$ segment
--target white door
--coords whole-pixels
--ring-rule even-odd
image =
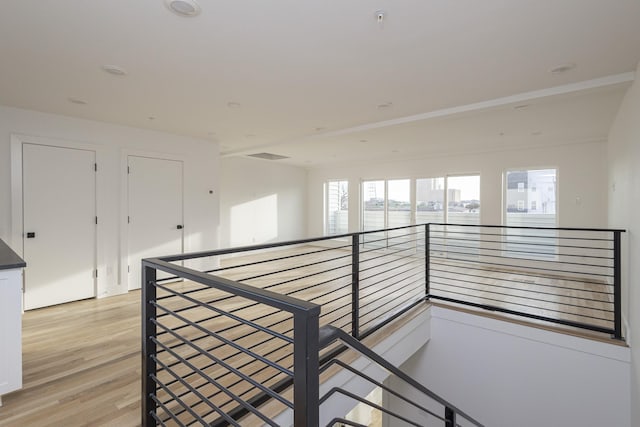
[[[137,289],[141,287],[141,259],[183,253],[183,163],[179,161],[133,156],[128,156],[128,289]],[[167,277],[159,273],[157,277]]]
[[[27,310],[66,302],[95,297],[96,245],[96,208],[95,151],[29,144],[23,144],[23,240],[24,258],[26,262],[24,303]]]

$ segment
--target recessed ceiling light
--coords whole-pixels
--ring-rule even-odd
[[[561,64],[549,70],[553,74],[560,74],[571,70],[575,68],[577,64],[571,63],[567,63],[565,64]]]
[[[320,132],[318,131],[322,131],[326,129],[325,127],[315,127],[314,130]]]
[[[393,103],[391,102],[387,102],[382,104],[377,105],[377,108],[380,109],[386,109],[392,107]]]
[[[520,104],[522,105],[517,105],[512,108],[517,111],[522,111],[527,109],[531,106],[528,104]]]
[[[530,134],[533,136],[538,136],[542,134],[542,132],[540,131],[535,131]]]
[[[362,139],[358,142],[365,143],[369,141],[365,139]]]
[[[118,66],[112,65],[103,65],[102,67],[103,71],[104,71],[110,74],[118,76],[123,76],[127,75],[127,71],[122,68]]]
[[[228,108],[238,108],[242,105],[240,103],[231,101],[232,102],[228,102],[227,105]]]
[[[246,134],[245,137],[248,138],[254,138],[257,136],[254,134]]]
[[[153,116],[150,116],[149,115],[148,120],[152,121],[155,120],[155,117]]]
[[[87,102],[81,99],[73,97],[69,97],[71,98],[68,98],[68,101],[75,104],[82,105],[86,105],[87,103]]]
[[[391,151],[393,152],[391,153],[399,153],[399,150],[395,149]]]
[[[503,136],[506,134],[503,132],[499,132],[498,136],[499,134],[499,136]]]
[[[193,17],[199,15],[201,11],[199,4],[194,0],[164,0],[165,4],[169,10],[179,16],[186,17]]]

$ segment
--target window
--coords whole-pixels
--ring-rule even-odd
[[[412,195],[412,179],[373,180],[362,182],[362,231],[368,231],[387,228],[401,227],[413,224],[436,223],[469,224],[480,224],[480,175],[453,176],[415,179],[414,202]]]
[[[411,201],[410,196],[411,180],[407,179],[399,179],[397,180],[388,180],[364,181],[362,189],[363,199],[363,231],[403,226],[411,224]]]
[[[385,196],[385,181],[381,180],[376,181],[364,181],[362,185],[363,203],[363,218],[362,227],[364,231],[379,229],[384,228],[385,224],[386,194]]]
[[[328,181],[325,186],[325,204],[326,208],[325,227],[325,234],[330,235],[343,234],[348,233],[348,181]]]
[[[443,177],[436,178],[416,179],[416,224],[429,223],[445,223],[445,213],[444,209],[445,203],[445,192],[444,187],[445,181]]]
[[[409,179],[401,179],[399,180],[391,180],[387,181],[387,189],[388,211],[386,228],[406,226],[411,224],[411,216],[410,181]]]
[[[506,201],[505,214],[506,218],[505,225],[510,226],[525,226],[556,227],[556,169],[533,169],[531,170],[515,170],[506,172]],[[527,211],[526,206],[531,207]]]
[[[466,176],[448,176],[446,180],[447,210],[446,222],[457,224],[480,224],[480,175],[468,175]]]
[[[515,227],[547,227],[552,228],[557,226],[556,207],[556,169],[528,169],[507,171],[505,175],[505,225]],[[509,251],[509,256],[527,258],[546,258],[555,256],[557,250],[555,246],[557,234],[556,230],[538,230],[535,238],[531,237],[526,229],[511,228],[507,230],[506,235],[504,249]]]

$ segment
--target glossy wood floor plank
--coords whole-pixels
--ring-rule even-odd
[[[140,424],[139,396],[140,392],[140,292],[135,291],[128,294],[105,299],[80,301],[26,312],[23,317],[23,389],[3,397],[4,406],[0,408],[0,426],[12,427],[39,426],[136,426]]]

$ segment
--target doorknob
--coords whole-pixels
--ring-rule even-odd
[[[34,232],[27,232],[26,235],[27,238],[34,238],[36,237],[36,233]]]
[[[183,225],[177,225],[177,229],[179,230],[183,229]]]

